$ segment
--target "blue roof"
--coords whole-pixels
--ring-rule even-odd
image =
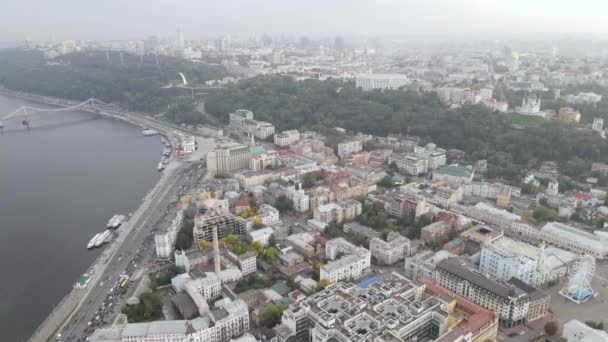
[[[366,288],[371,285],[375,283],[381,283],[384,281],[378,276],[374,276],[362,281],[357,284],[357,287],[362,288]]]

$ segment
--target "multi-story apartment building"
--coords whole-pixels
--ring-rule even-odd
[[[227,173],[243,169],[248,169],[252,156],[248,147],[238,143],[223,143],[218,145],[212,150],[207,153],[207,168],[211,174],[223,173]]]
[[[182,224],[183,214],[182,210],[177,210],[166,215],[161,227],[157,233],[155,233],[155,244],[156,254],[158,258],[169,258],[173,253],[175,241],[179,230]]]
[[[253,135],[254,137],[262,140],[267,139],[273,135],[275,130],[274,126],[270,123],[262,121],[253,120],[253,113],[248,110],[241,109],[229,114],[229,123],[230,129],[239,134]]]
[[[436,273],[436,280],[437,284],[464,297],[489,310],[497,312],[500,317],[499,322],[502,326],[509,327],[525,324],[547,315],[549,304],[549,296],[515,278],[510,279],[507,283],[493,280],[473,270],[472,265],[468,265],[465,261],[459,258],[447,258],[437,264]]]
[[[293,204],[293,209],[298,212],[303,213],[308,211],[310,207],[310,197],[305,193],[303,189],[299,189],[289,188],[286,192],[287,197],[292,200]]]
[[[120,342],[150,342],[173,341],[214,342],[227,342],[234,338],[242,335],[249,331],[249,314],[247,305],[244,301],[239,299],[234,301],[224,299],[216,302],[216,309],[212,310],[202,317],[198,317],[190,321],[186,320],[159,321],[140,323],[129,323],[124,326],[112,327],[113,335],[120,336]]]
[[[275,224],[279,222],[280,222],[279,210],[267,204],[262,204],[260,207],[261,215],[260,213],[260,218],[263,224],[267,226]]]
[[[213,226],[217,227],[218,233],[218,238],[221,239],[231,233],[234,233],[238,235],[243,236],[247,233],[246,228],[246,222],[241,218],[228,213],[217,211],[219,210],[208,209],[206,212],[195,215],[193,233],[194,239],[197,243],[202,240],[212,241],[213,237]]]
[[[334,203],[330,203],[319,206],[314,211],[314,219],[320,222],[327,223],[334,222],[339,223],[343,221],[347,221],[352,220],[362,212],[362,205],[359,201],[350,199],[352,200],[345,200]]]
[[[495,314],[476,305],[467,300],[439,287],[412,282],[393,272],[393,280],[381,284],[375,283],[362,288],[348,282],[333,285],[303,300],[293,304],[283,312],[282,324],[275,328],[279,342],[283,342],[292,336],[302,340],[321,342],[335,341],[340,342],[365,341],[387,342],[398,341],[469,341],[480,342],[493,339],[496,335],[497,326]],[[449,339],[441,339],[444,335]]]
[[[410,81],[406,75],[398,74],[362,74],[356,76],[356,87],[360,88],[364,91],[370,91],[376,89],[384,90],[387,89],[394,90],[398,90],[399,88],[410,84]]]
[[[442,240],[447,237],[451,230],[449,224],[444,221],[437,221],[426,226],[421,229],[421,240],[427,244],[431,244]]]
[[[411,191],[402,191],[393,196],[390,200],[390,206],[388,210],[389,215],[397,217],[402,217],[406,215],[412,215],[416,218],[424,214],[428,211],[428,207],[425,199],[422,197]]]
[[[363,141],[359,139],[354,139],[347,141],[339,143],[338,144],[337,155],[342,159],[346,158],[353,154],[361,151],[363,147]]]
[[[263,246],[267,246],[270,236],[275,233],[274,229],[270,227],[266,227],[259,229],[250,231],[247,235],[248,235],[248,239],[253,242],[257,241],[258,242],[262,243]]]
[[[465,252],[470,255],[473,255],[479,252],[481,252],[482,248],[492,243],[497,240],[501,239],[504,235],[502,230],[486,225],[478,225],[471,228],[462,233],[460,237],[463,241],[465,245]]]
[[[446,165],[446,154],[445,150],[434,150],[436,151],[432,151],[427,154],[428,168],[430,170],[434,170],[445,165]]]
[[[436,266],[437,263],[447,258],[456,256],[448,251],[442,250],[435,252],[428,250],[411,257],[405,258],[405,264],[404,273],[407,278],[414,280],[419,280],[420,278],[424,278],[433,281],[435,280]]]
[[[505,237],[503,237],[487,245],[482,248],[479,265],[480,272],[498,280],[507,281],[513,278],[517,278],[533,286],[541,286],[550,281],[556,280],[566,276],[570,266],[578,258],[576,254],[554,247],[547,247],[543,244],[539,247]]]
[[[257,255],[253,252],[248,252],[238,256],[238,264],[243,276],[245,276],[256,272],[257,270]]]
[[[475,205],[466,208],[466,212],[468,216],[474,219],[500,228],[505,229],[509,228],[513,223],[521,219],[519,215],[514,214],[504,210],[493,207],[482,202],[480,202]]]
[[[385,265],[391,265],[409,256],[410,250],[410,240],[396,232],[392,232],[388,234],[387,241],[385,241],[380,238],[374,238],[370,240],[369,248],[373,257],[381,263]]]
[[[408,174],[416,176],[427,172],[428,165],[428,161],[426,157],[417,154],[411,153],[395,153],[388,157],[388,164],[395,163],[399,170]]]
[[[274,137],[274,144],[280,146],[288,146],[293,143],[299,141],[301,136],[298,130],[288,130],[275,134]]]
[[[547,222],[541,229],[541,239],[547,243],[576,253],[590,255],[599,259],[604,259],[608,258],[608,239],[567,225],[559,222]]]
[[[355,279],[359,278],[369,270],[371,263],[371,254],[369,250],[354,245],[342,238],[336,238],[326,242],[326,255],[331,261],[321,267],[320,272],[320,279],[327,279],[334,283],[344,279],[354,278]],[[341,255],[345,255],[340,258],[337,258]]]
[[[454,311],[459,313],[460,323],[456,326],[469,334],[464,335],[460,335],[461,339],[457,338],[458,335],[448,333],[442,336],[445,338],[440,338],[436,341],[444,342],[469,341],[465,336],[470,336],[470,342],[476,342],[495,341],[498,333],[498,316],[495,312],[485,309],[462,296],[440,286],[428,279],[419,279],[424,286],[424,298],[431,296],[442,297],[443,299],[450,298],[454,300],[450,303],[454,306]]]

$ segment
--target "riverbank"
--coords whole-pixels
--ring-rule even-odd
[[[164,132],[170,130],[177,132],[184,133],[196,136],[210,138],[210,136],[194,130],[190,130],[185,127],[171,123],[159,120],[144,113],[139,113],[126,110],[111,104],[105,104],[100,101],[96,106],[85,106],[78,107],[78,110],[85,111],[125,121],[145,129],[152,128]],[[86,101],[81,102],[64,99],[45,96],[35,94],[16,91],[0,86],[0,95],[16,98],[27,101],[60,107],[73,107],[86,102]],[[0,116],[0,123],[2,117],[11,113],[2,113]]]

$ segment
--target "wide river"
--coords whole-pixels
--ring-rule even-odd
[[[32,115],[30,119],[32,129],[28,131],[15,119],[5,122],[4,132],[0,136],[0,324],[4,341],[21,341],[27,339],[61,298],[68,293],[79,276],[88,269],[101,250],[87,250],[86,245],[92,236],[105,230],[105,224],[113,214],[133,212],[160,176],[155,168],[161,157],[160,137],[143,137],[140,128],[117,120],[106,119],[94,114],[85,112],[59,112]],[[45,106],[0,95],[0,117],[25,104],[35,107]]]

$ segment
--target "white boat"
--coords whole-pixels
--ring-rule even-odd
[[[158,134],[158,131],[151,129],[146,129],[142,131],[142,134],[145,136],[152,136]]]
[[[111,228],[118,228],[123,222],[125,218],[125,216],[123,215],[117,215],[116,219],[113,222],[111,226]]]
[[[119,215],[115,215],[107,222],[106,227],[107,228],[111,228],[113,225],[115,220],[116,220]]]
[[[158,163],[157,169],[158,171],[162,171],[163,170],[165,166],[163,165],[162,161]]]
[[[109,242],[108,238],[111,239],[111,231],[107,230],[106,230],[98,236],[94,244],[95,247],[98,247],[107,242]]]
[[[91,239],[87,245],[87,248],[90,249],[94,247],[97,240],[102,233],[98,233]]]

